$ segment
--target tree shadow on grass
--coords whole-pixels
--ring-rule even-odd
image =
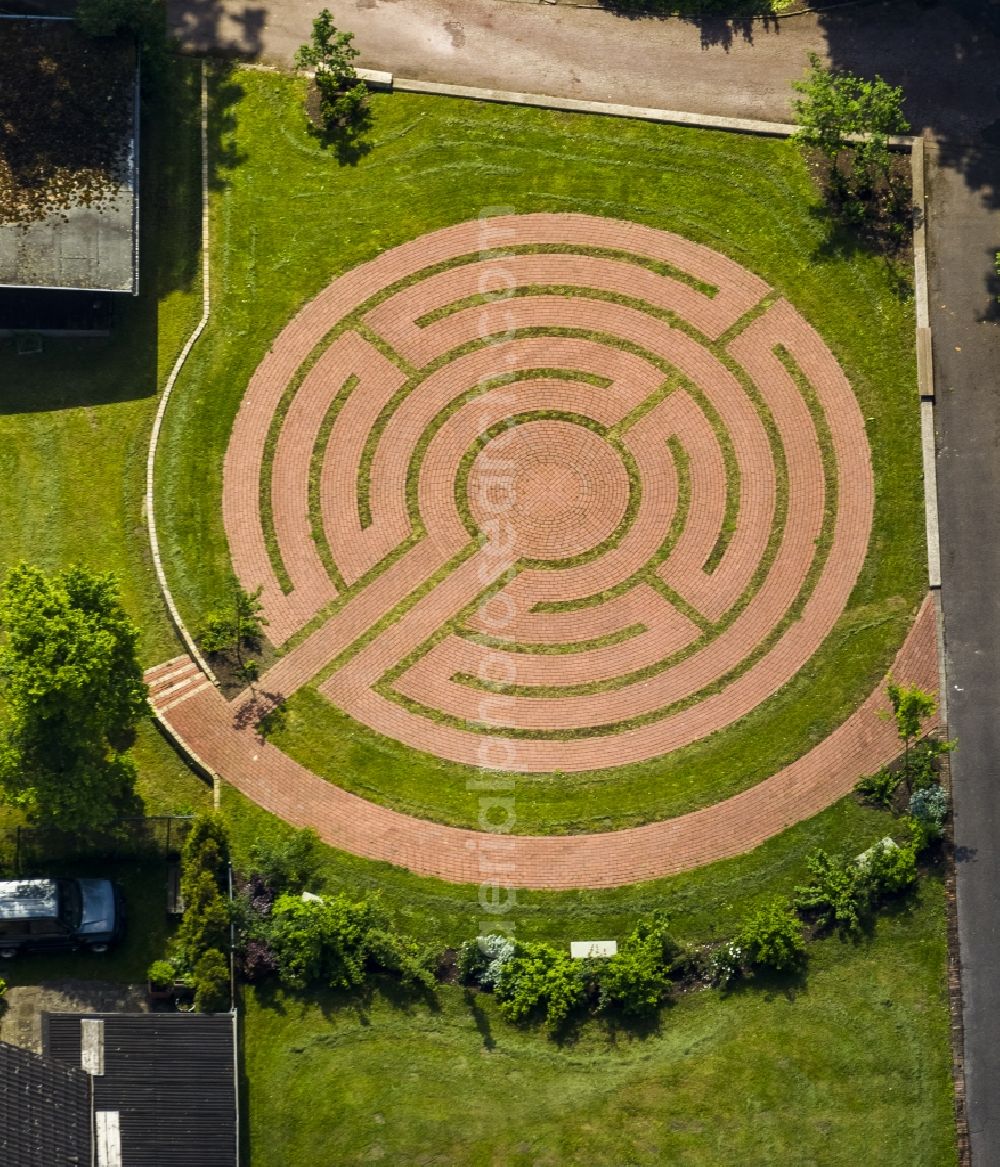
[[[790,970],[780,971],[769,969],[760,969],[745,977],[738,978],[719,991],[723,998],[736,998],[750,994],[761,994],[767,1002],[780,998],[793,1003],[800,995],[808,992],[808,966],[804,963],[801,967]]]
[[[497,1044],[492,1032],[492,1028],[488,1014],[483,1008],[480,1000],[481,994],[470,989],[464,989],[464,1000],[472,1016],[474,1023],[482,1041],[483,1048],[488,1051],[495,1049]]]
[[[308,132],[321,148],[331,153],[335,158],[340,166],[355,166],[373,150],[375,144],[366,136],[372,129],[372,116],[370,110],[365,105],[349,124],[324,127],[310,121]]]
[[[283,1016],[289,1012],[288,1004],[292,1002],[316,1006],[327,1020],[344,1013],[352,1013],[360,1026],[366,1027],[371,1024],[371,1011],[376,1000],[388,1004],[395,1010],[409,1017],[421,1008],[437,1014],[441,1011],[441,1004],[434,992],[418,985],[407,985],[389,974],[376,973],[370,975],[362,985],[349,990],[331,988],[320,985],[311,985],[301,990],[284,987],[275,976],[254,983],[255,994],[259,1005]]]

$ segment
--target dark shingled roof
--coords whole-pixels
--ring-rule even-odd
[[[55,1065],[23,1049],[0,1041],[0,1164],[20,1167],[91,1167],[90,1113],[90,1079],[79,1070]]]
[[[235,1167],[237,1157],[234,1026],[231,1015],[161,1014],[45,1015],[43,1027],[46,1056],[65,1066],[80,1067],[82,1016],[97,1017],[104,1022],[104,1075],[93,1078],[95,1111],[119,1111],[123,1167]]]

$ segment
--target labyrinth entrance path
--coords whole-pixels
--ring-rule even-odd
[[[261,587],[269,637],[283,653],[258,686],[271,702],[313,682],[327,700],[369,728],[423,752],[489,771],[526,774],[598,770],[655,759],[731,725],[784,687],[818,650],[847,605],[867,554],[875,502],[864,418],[842,370],[812,326],[759,278],[717,252],[645,226],[577,215],[524,215],[473,221],[420,237],[335,280],[283,330],[248,385],[224,461],[224,520],[236,575],[249,591]],[[667,822],[602,835],[513,837],[512,883],[540,887],[606,886],[664,874],[740,852],[829,804],[896,752],[880,689],[826,741],[791,766],[733,799]],[[248,694],[229,704],[186,657],[149,673],[158,714],[203,762],[264,806],[348,850],[454,880],[479,881],[477,848],[491,837],[415,819],[363,801],[321,780],[259,738],[245,716]],[[937,688],[933,609],[926,603],[893,669],[898,680]]]

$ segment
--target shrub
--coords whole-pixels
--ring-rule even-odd
[[[459,979],[465,984],[474,983],[486,989],[494,989],[504,967],[514,957],[515,945],[511,939],[501,934],[487,934],[463,943],[459,951],[458,960]]]
[[[230,615],[214,611],[207,616],[204,624],[197,634],[197,638],[203,650],[210,655],[218,655],[228,650],[234,646],[236,634],[235,622]]]
[[[228,831],[224,821],[218,812],[204,812],[196,817],[182,848],[182,867],[188,869],[210,870],[219,879],[229,861],[229,844]]]
[[[258,840],[251,848],[249,854],[249,865],[259,878],[276,891],[300,891],[317,881],[321,859],[320,840],[318,835],[313,829],[302,829]]]
[[[214,876],[208,871],[200,871],[194,879],[188,880],[185,893],[185,911],[176,935],[176,944],[182,964],[190,968],[195,965],[204,951],[213,948],[222,949],[226,947],[229,916],[227,903],[220,892]]]
[[[938,759],[944,754],[952,751],[956,745],[955,741],[929,737],[916,744],[910,752],[909,763],[909,784],[913,792],[938,783],[939,764]]]
[[[893,772],[884,767],[872,775],[864,777],[856,784],[855,789],[866,801],[873,805],[885,808],[890,806],[896,791],[902,779],[902,774],[898,772]]]
[[[281,981],[299,989],[312,982],[321,982],[334,988],[349,989],[360,985],[364,979],[369,933],[384,922],[372,903],[368,901],[350,902],[344,894],[324,900],[305,900],[285,893],[275,900],[268,931],[268,939],[275,956]]]
[[[837,927],[846,932],[854,932],[860,928],[864,909],[860,869],[857,864],[840,856],[830,856],[820,848],[807,859],[807,868],[811,877],[810,884],[795,888],[795,905],[798,909],[810,913],[821,928]]]
[[[778,971],[787,971],[800,967],[807,955],[800,920],[785,900],[778,900],[760,909],[746,920],[736,940],[743,961],[753,968],[768,968]]]
[[[152,962],[148,970],[148,979],[151,985],[160,988],[166,988],[173,984],[176,976],[174,967],[169,961],[160,959]]]
[[[580,967],[569,955],[546,944],[522,942],[516,945],[514,956],[505,964],[495,989],[502,1014],[511,1021],[525,1021],[539,1015],[543,1016],[550,1031],[558,1031],[582,1002],[584,987]]]
[[[910,844],[900,846],[887,836],[879,841],[857,858],[856,863],[859,870],[862,896],[868,906],[885,896],[898,893],[913,885],[917,876],[914,847]]]
[[[229,969],[223,952],[214,948],[203,952],[194,969],[194,1007],[197,1012],[212,1013],[225,1011],[229,1006]]]
[[[940,836],[943,832],[949,809],[949,797],[947,791],[938,784],[919,788],[911,796],[908,806],[908,812],[913,823],[919,831],[924,845]]]
[[[881,898],[904,890],[916,880],[915,848],[912,843],[900,846],[886,836],[852,861],[841,856],[830,856],[818,849],[806,862],[812,879],[809,885],[795,888],[795,907],[812,914],[820,927],[836,927],[846,932],[856,932]]]
[[[620,948],[617,954],[598,966],[597,979],[600,993],[599,1004],[600,1009],[618,1009],[624,1014],[638,1016],[650,1014],[661,1005],[668,986],[670,971],[682,948],[669,934],[665,917],[658,913],[651,920],[642,922]]]
[[[277,972],[278,966],[276,955],[266,940],[258,938],[252,938],[247,941],[242,953],[241,964],[243,974],[248,981],[257,982]]]
[[[436,986],[434,971],[437,961],[437,955],[433,950],[423,947],[410,937],[398,935],[383,928],[372,928],[366,939],[367,958],[370,966],[378,970],[397,974],[404,985],[418,985],[427,990],[433,990]]]
[[[733,980],[743,974],[744,960],[743,951],[735,941],[729,941],[720,946],[713,955],[710,968],[710,974],[713,982],[724,988]]]

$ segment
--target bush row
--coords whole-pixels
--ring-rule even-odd
[[[173,981],[193,989],[195,1010],[199,1012],[218,1012],[229,1008],[229,968],[226,954],[229,947],[230,912],[225,888],[229,861],[228,833],[220,815],[207,812],[197,817],[182,850],[180,885],[184,911],[180,925],[170,943],[166,960],[154,961],[149,970],[150,983],[163,986]]]
[[[637,1018],[652,1015],[669,1001],[679,982],[700,982],[725,988],[739,978],[756,976],[763,972],[795,973],[807,963],[806,925],[818,935],[832,930],[854,934],[869,923],[880,904],[912,887],[917,878],[917,854],[925,835],[915,828],[909,840],[899,843],[887,836],[853,859],[816,850],[807,861],[808,883],[795,888],[792,899],[775,899],[749,914],[734,937],[714,948],[688,948],[674,940],[662,913],[642,922],[609,959],[578,960],[548,944],[514,940],[497,934],[478,937],[463,944],[457,964],[462,982],[494,993],[502,1015],[513,1022],[542,1021],[551,1032],[560,1032],[574,1016],[605,1013]]]
[[[947,794],[934,779],[933,761],[947,744],[913,750],[915,785],[905,806],[906,835],[900,842],[886,835],[858,856],[831,855],[817,849],[806,861],[808,879],[787,898],[778,898],[753,910],[730,939],[715,946],[686,947],[671,935],[666,917],[659,913],[641,922],[610,959],[578,960],[551,944],[518,940],[494,933],[464,942],[456,958],[460,982],[494,994],[502,1015],[513,1022],[542,1022],[556,1034],[573,1019],[595,1014],[637,1019],[654,1015],[683,985],[710,984],[725,988],[740,978],[801,971],[807,961],[807,934],[856,933],[869,925],[881,904],[911,887],[917,879],[917,856],[941,836],[948,811]],[[391,973],[405,984],[430,991],[446,961],[395,930],[377,898],[354,900],[343,894],[316,896],[307,889],[319,883],[320,845],[313,831],[300,831],[254,847],[250,855],[251,874],[241,878],[235,906],[242,971],[251,982],[273,975],[292,989],[318,985],[347,990],[359,988],[372,972]]]

